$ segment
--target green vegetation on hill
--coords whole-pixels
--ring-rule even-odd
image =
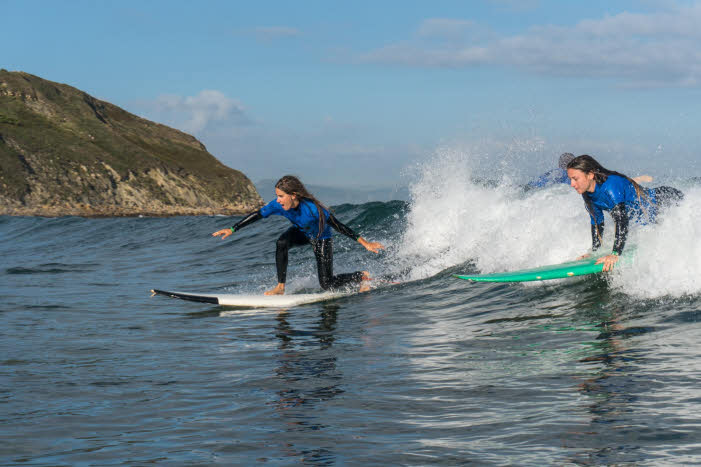
[[[73,87],[48,81],[26,73],[0,70],[0,214],[61,215],[210,214],[218,213],[235,214],[249,211],[261,205],[261,199],[249,179],[243,174],[222,164],[195,138],[180,131],[143,119],[107,102],[101,101]]]

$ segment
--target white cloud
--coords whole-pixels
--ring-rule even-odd
[[[467,20],[428,19],[419,26],[417,35],[418,39],[390,45],[364,54],[361,58],[364,62],[397,64],[420,67],[468,67],[480,65],[503,65],[545,74],[593,77],[614,77],[629,85],[644,86],[701,86],[701,3],[653,13],[622,13],[597,19],[586,19],[571,27],[559,26],[536,26],[521,34],[507,36],[491,34],[475,34],[470,32],[484,27]],[[443,42],[435,42],[440,32],[444,37]],[[462,41],[455,40],[462,35]]]
[[[204,90],[195,96],[185,96],[167,95],[159,96],[151,106],[160,117],[186,132],[195,134],[201,132],[213,123],[220,122],[228,122],[234,125],[244,125],[250,123],[241,104],[237,101],[228,97],[222,92],[215,90]]]

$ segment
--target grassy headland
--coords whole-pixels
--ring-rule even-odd
[[[202,143],[186,133],[143,119],[107,102],[101,101],[71,86],[52,82],[26,73],[0,70],[0,214],[57,216],[64,215],[108,216],[121,215],[238,214],[257,209],[262,201],[250,180],[242,173],[224,165],[208,152]]]

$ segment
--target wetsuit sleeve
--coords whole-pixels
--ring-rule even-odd
[[[561,172],[558,178],[556,178],[556,182],[558,183],[565,184],[569,185],[571,183],[567,171],[561,168]]]
[[[247,215],[237,223],[230,228],[235,232],[248,225],[254,222],[263,218],[262,213],[258,210]]]
[[[597,224],[591,224],[592,246],[592,251],[596,251],[600,247],[604,232],[604,222]]]
[[[337,220],[333,214],[329,214],[328,221],[331,226],[336,230],[346,236],[356,241],[361,237],[357,234],[351,229]]]
[[[613,246],[613,253],[621,255],[627,238],[629,219],[624,203],[618,203],[611,211],[611,215],[614,220],[616,225],[614,245]]]
[[[269,217],[271,215],[280,215],[283,211],[282,206],[277,202],[278,201],[274,199],[262,207],[259,211],[262,217],[265,218]]]
[[[553,177],[555,170],[551,170],[541,175],[535,179],[530,181],[527,186],[531,188],[542,188],[548,185],[553,182]]]
[[[603,210],[599,206],[595,205],[588,194],[584,193],[582,196],[586,209],[590,216],[591,224],[602,224],[604,221],[604,217]]]
[[[603,210],[597,206],[592,206],[592,212],[590,213],[591,221],[592,224],[603,224],[604,220],[604,217]]]
[[[543,174],[536,179],[530,181],[527,185],[527,187],[532,188],[542,188],[552,184],[557,184],[562,183],[569,184],[570,180],[565,169],[557,168],[549,171]]]
[[[533,188],[541,188],[547,185],[548,181],[548,177],[549,173],[547,173],[542,175],[536,179],[530,181],[527,185],[528,187]]]

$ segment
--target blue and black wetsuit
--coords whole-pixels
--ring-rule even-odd
[[[683,193],[675,188],[664,186],[651,189],[642,188],[644,195],[639,197],[631,181],[624,177],[616,175],[609,175],[604,183],[596,185],[593,193],[586,192],[582,195],[591,218],[592,247],[594,251],[600,247],[604,229],[604,220],[603,211],[609,211],[616,225],[613,253],[618,254],[622,253],[626,240],[630,221],[642,224],[650,222],[655,223],[660,209],[673,204],[683,199]]]
[[[561,184],[569,184],[570,182],[566,169],[558,167],[547,172],[538,177],[538,178],[531,181],[527,184],[527,188],[542,188],[550,185]]]
[[[276,199],[270,202],[259,210],[249,214],[231,228],[235,231],[260,219],[273,215],[280,215],[287,218],[293,225],[278,238],[276,246],[276,263],[278,282],[285,283],[288,263],[288,252],[291,247],[311,244],[316,258],[319,283],[324,290],[340,288],[350,284],[362,282],[363,276],[362,271],[337,275],[333,275],[333,241],[331,227],[356,241],[360,236],[336,219],[331,213],[322,209],[325,220],[323,230],[319,236],[319,210],[312,200],[301,199],[298,207],[285,211]]]

